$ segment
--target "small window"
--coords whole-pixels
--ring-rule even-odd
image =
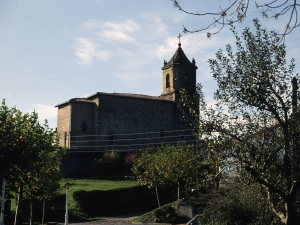
[[[87,122],[82,122],[81,128],[82,132],[86,132],[87,130]]]
[[[166,76],[166,88],[169,88],[170,86],[170,76],[168,73]]]

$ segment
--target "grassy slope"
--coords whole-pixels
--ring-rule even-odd
[[[61,193],[66,193],[65,186],[66,182],[70,183],[70,187],[68,191],[68,196],[69,208],[71,209],[75,209],[75,202],[73,199],[73,192],[76,191],[83,190],[87,191],[98,190],[111,190],[123,188],[127,188],[131,187],[138,186],[138,183],[136,181],[128,180],[102,180],[82,179],[73,179],[67,178],[69,179],[62,179],[60,183],[62,188]]]

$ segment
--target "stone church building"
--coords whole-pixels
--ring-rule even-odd
[[[191,144],[195,144],[196,140],[193,131],[183,120],[181,111],[179,107],[179,101],[180,97],[179,88],[185,88],[191,94],[195,93],[196,89],[196,73],[197,67],[194,60],[189,61],[182,49],[180,42],[176,51],[173,56],[169,61],[165,61],[162,70],[162,94],[159,96],[150,96],[139,94],[115,93],[110,93],[98,92],[87,97],[83,98],[74,98],[55,106],[58,108],[58,118],[57,131],[60,136],[60,145],[66,147],[71,150],[94,151],[104,151],[108,150],[125,151],[134,151],[153,146],[157,146],[163,144],[174,144],[184,141]]]

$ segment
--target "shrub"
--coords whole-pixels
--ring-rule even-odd
[[[132,213],[149,211],[157,207],[157,204],[154,189],[149,189],[144,186],[138,186],[136,187],[128,188],[124,189],[110,190],[80,191],[76,191],[73,193],[73,197],[76,203],[77,209],[83,212],[88,214],[92,217],[101,216],[114,216],[126,213]],[[161,194],[165,197],[161,200],[165,203],[163,204],[176,200],[176,187],[168,187],[160,190]]]
[[[205,211],[205,216],[208,220],[207,224],[222,225],[239,225],[250,224],[261,225],[278,224],[277,220],[269,207],[267,203],[266,195],[263,189],[259,185],[255,184],[249,185],[249,186],[238,183],[234,183],[236,184],[232,184],[227,188],[223,188],[218,190],[214,192],[210,201]]]
[[[170,204],[169,204],[154,210],[154,213],[155,217],[154,222],[163,223],[168,223],[175,222],[177,219],[177,214],[175,208]]]

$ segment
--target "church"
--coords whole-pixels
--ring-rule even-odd
[[[73,98],[57,105],[58,113],[57,131],[60,138],[60,145],[65,147],[70,150],[91,151],[135,151],[164,144],[175,144],[179,142],[185,142],[191,144],[196,144],[196,138],[192,129],[184,122],[182,112],[179,106],[180,96],[179,90],[183,88],[191,95],[195,93],[196,89],[196,72],[197,68],[194,58],[191,62],[185,54],[179,42],[178,47],[173,56],[168,62],[165,60],[162,68],[162,92],[160,96],[151,96],[139,94],[123,93],[110,93],[98,92],[84,98]]]

